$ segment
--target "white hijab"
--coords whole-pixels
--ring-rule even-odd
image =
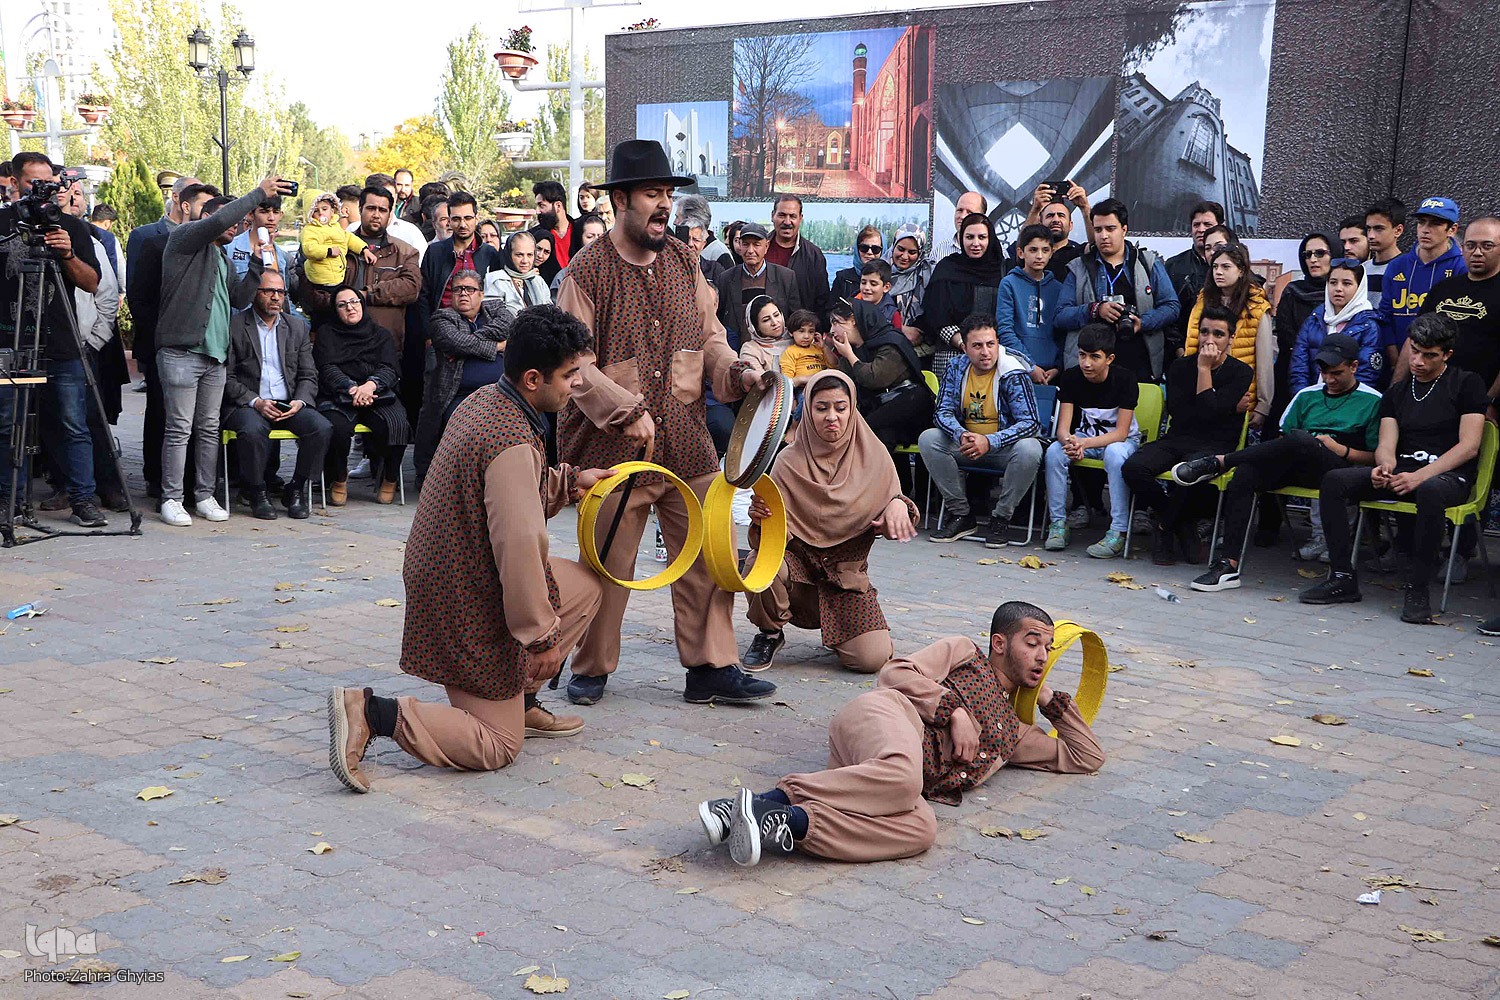
[[[1331,289],[1325,286],[1324,318],[1327,330],[1331,333],[1340,331],[1347,323],[1360,313],[1375,308],[1369,297],[1368,282],[1368,274],[1363,274],[1355,293],[1342,310],[1335,311],[1331,298]]]

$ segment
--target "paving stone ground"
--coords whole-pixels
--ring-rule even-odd
[[[0,997],[115,995],[146,998],[524,998],[525,967],[568,978],[571,997],[892,998],[1050,997],[1321,1000],[1492,997],[1500,987],[1500,950],[1482,941],[1500,933],[1499,648],[1473,629],[1498,606],[1478,582],[1458,587],[1443,626],[1403,626],[1391,580],[1371,579],[1363,605],[1320,610],[1295,603],[1300,578],[1286,548],[1252,552],[1244,590],[1212,596],[1185,589],[1194,569],[1089,560],[1078,543],[1037,571],[972,543],[877,545],[873,570],[900,651],[953,632],[979,636],[998,601],[1024,597],[1102,632],[1117,666],[1096,729],[1111,758],[1096,777],[1005,772],[958,808],[940,807],[937,846],[908,861],[851,867],[801,858],[741,870],[705,843],[694,812],[699,799],[823,765],[827,719],[870,681],[840,671],[812,634],[795,632],[772,676],[782,687],[773,705],[711,709],[683,704],[666,591],[634,596],[624,627],[624,663],[578,739],[528,742],[516,766],[494,774],[458,774],[418,765],[385,740],[372,747],[373,794],[348,794],[328,772],[324,699],[331,685],[372,684],[381,693],[433,694],[397,669],[402,617],[401,557],[412,508],[377,508],[357,482],[350,506],[299,522],[250,519],[173,530],[148,519],[144,538],[56,540],[0,554],[0,605],[37,601],[49,614],[0,631],[0,812],[20,815],[0,836]],[[31,957],[31,937],[65,927],[117,969],[163,973],[163,983],[84,987],[26,982],[26,973],[72,967],[80,956]],[[1377,877],[1411,883],[1370,907],[1355,902]],[[551,522],[556,552],[576,554],[571,512]],[[996,826],[1045,830],[1038,841],[985,837]],[[1119,569],[1151,587],[1129,591],[1103,579]],[[212,868],[229,874],[218,884],[177,882]],[[1065,687],[1078,668],[1075,653],[1056,672]],[[626,772],[651,776],[645,790],[620,783]],[[145,802],[136,793],[160,784],[173,794]],[[1346,717],[1341,727],[1310,721],[1317,712]],[[1180,605],[1158,599],[1157,583],[1182,595]],[[1420,942],[1404,926],[1448,938]]]

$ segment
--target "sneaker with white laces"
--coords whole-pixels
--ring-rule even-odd
[[[790,824],[791,816],[789,808],[773,800],[754,796],[749,789],[741,787],[735,799],[729,829],[729,847],[732,860],[741,866],[756,866],[766,852],[784,855],[793,854],[794,842]]]
[[[182,527],[192,525],[192,519],[185,509],[181,501],[174,499],[164,499],[161,504],[159,515],[161,521],[169,525]]]
[[[698,808],[698,814],[708,840],[712,846],[717,846],[728,839],[734,810],[734,799],[726,797],[702,801]]]
[[[215,498],[210,496],[195,503],[195,510],[200,516],[211,522],[222,522],[228,520],[229,514],[220,506]]]

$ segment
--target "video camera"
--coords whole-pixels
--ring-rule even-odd
[[[17,225],[24,232],[27,243],[39,243],[45,231],[57,228],[62,224],[63,210],[56,200],[65,182],[61,180],[37,180],[32,182],[29,192],[14,202]]]

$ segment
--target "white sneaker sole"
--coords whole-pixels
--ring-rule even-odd
[[[360,785],[350,773],[345,762],[344,751],[348,736],[348,719],[344,708],[343,687],[334,687],[328,695],[329,766],[342,783],[351,790],[363,794],[370,790]]]
[[[709,800],[703,800],[698,807],[698,814],[706,836],[711,846],[717,846],[723,843],[730,833],[723,823],[713,811]]]
[[[1214,584],[1201,584],[1195,581],[1189,583],[1190,589],[1200,592],[1218,592],[1241,588],[1241,578],[1236,577],[1229,580],[1224,580]]]
[[[752,867],[758,864],[761,857],[761,846],[758,826],[755,820],[752,805],[752,794],[749,789],[742,787],[736,797],[729,832],[729,847],[732,860],[741,866]]]

